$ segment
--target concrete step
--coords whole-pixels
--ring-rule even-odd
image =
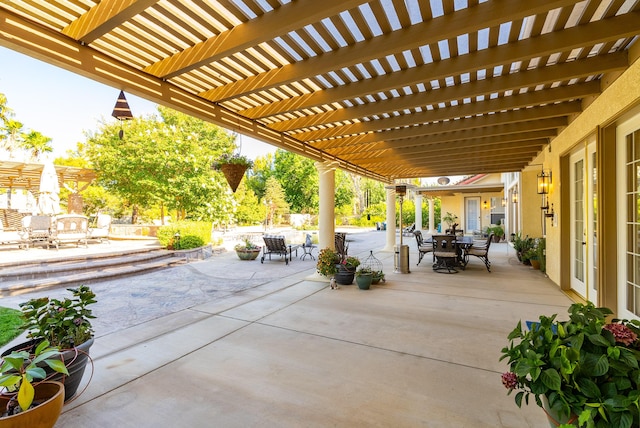
[[[170,251],[155,249],[146,249],[142,251],[121,252],[113,254],[103,254],[72,257],[68,259],[49,259],[38,262],[28,262],[8,267],[0,267],[0,297],[11,296],[51,288],[74,286],[93,283],[113,278],[127,276],[164,268],[186,262],[185,257],[177,257]]]

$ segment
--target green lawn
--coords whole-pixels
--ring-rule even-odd
[[[17,336],[23,331],[19,328],[23,323],[21,311],[4,307],[0,307],[0,346],[4,345]]]

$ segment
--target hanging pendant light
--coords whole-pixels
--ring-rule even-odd
[[[133,119],[133,116],[125,96],[123,91],[121,90],[111,115],[120,121],[121,127],[119,134],[119,138],[123,140],[124,133],[122,127],[122,120],[129,120]]]

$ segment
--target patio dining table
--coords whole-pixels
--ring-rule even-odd
[[[464,270],[469,260],[467,250],[473,245],[474,241],[472,236],[456,236],[455,241],[458,257],[457,265]],[[432,236],[424,240],[425,245],[433,244]]]

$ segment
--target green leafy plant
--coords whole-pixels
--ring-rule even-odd
[[[317,258],[317,265],[316,267],[319,274],[327,277],[331,277],[337,273],[337,269],[336,265],[339,260],[339,256],[337,252],[330,248],[325,248],[320,250],[320,252]]]
[[[173,248],[175,250],[186,250],[190,249],[197,248],[204,246],[204,242],[201,237],[194,235],[185,235],[174,241]]]
[[[213,163],[212,168],[216,170],[220,170],[221,166],[225,164],[229,164],[242,165],[248,167],[246,168],[251,168],[253,165],[253,161],[247,157],[239,154],[223,154]]]
[[[58,373],[69,374],[63,362],[59,359],[60,353],[57,347],[51,347],[48,341],[44,339],[36,348],[33,355],[26,351],[17,351],[3,357],[0,367],[0,386],[5,388],[6,393],[15,395],[9,403],[6,414],[2,413],[1,416],[10,416],[29,409],[33,402],[35,394],[34,386],[38,383],[33,380],[46,378],[46,371],[38,364],[45,364]],[[19,408],[12,405],[13,400],[17,400]]]
[[[360,264],[361,263],[359,259],[357,257],[353,256],[347,256],[341,263],[345,269],[352,271],[357,268]]]
[[[373,271],[370,267],[364,266],[362,266],[357,270],[355,274],[357,277],[365,275],[369,275],[373,276]]]
[[[516,252],[518,259],[522,262],[526,263],[528,260],[525,255],[529,250],[535,246],[535,240],[528,236],[522,237],[520,233],[514,235],[512,242],[513,247]]]
[[[67,289],[74,297],[61,300],[47,297],[36,298],[20,304],[25,323],[23,327],[28,330],[27,337],[39,341],[43,340],[48,342],[53,346],[62,349],[68,349],[85,342],[93,336],[93,330],[90,320],[96,317],[92,315],[92,311],[88,306],[97,302],[94,294],[89,287],[83,285],[75,289],[71,288]]]
[[[245,236],[241,238],[241,242],[235,245],[234,248],[237,251],[256,250],[260,250],[261,247],[253,243],[250,236]]]
[[[569,306],[569,321],[556,321],[557,314],[550,316],[542,316],[527,330],[523,330],[521,321],[508,336],[509,345],[502,349],[501,361],[507,359],[510,370],[502,375],[502,381],[510,394],[516,390],[515,402],[520,408],[523,400],[527,405],[532,394],[538,406],[543,407],[543,397],[547,400],[549,408],[555,413],[578,423],[582,427],[606,427],[627,428],[640,426],[640,340],[640,321],[616,320],[607,323],[606,317],[613,313],[609,308],[597,308],[591,303],[583,304],[577,303]]]
[[[449,228],[458,220],[458,216],[450,212],[446,212],[445,216],[442,217],[442,222],[443,220],[447,224]]]

